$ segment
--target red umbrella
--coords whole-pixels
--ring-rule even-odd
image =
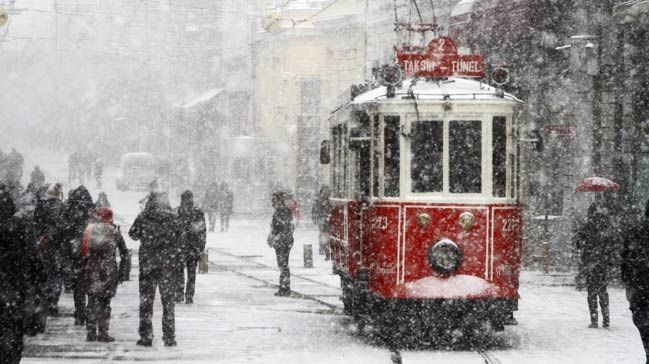
[[[621,186],[618,184],[606,178],[600,177],[588,177],[579,182],[576,189],[576,192],[595,192],[612,191],[616,192],[620,190]]]

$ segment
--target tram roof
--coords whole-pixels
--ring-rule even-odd
[[[507,100],[513,102],[522,103],[522,101],[509,93],[504,93],[500,90],[481,82],[468,79],[458,78],[450,78],[443,80],[424,80],[406,79],[402,82],[402,86],[395,89],[395,98],[387,98],[387,86],[382,86],[368,91],[355,97],[351,104],[357,104],[376,103],[385,100],[401,99],[405,97],[409,96],[409,89],[412,88],[412,92],[418,100],[480,100],[484,101],[497,100]]]

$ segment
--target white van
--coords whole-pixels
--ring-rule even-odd
[[[121,157],[119,174],[116,181],[116,186],[118,190],[138,189],[146,189],[157,176],[156,168],[157,164],[156,160],[152,154],[148,153],[127,153]]]

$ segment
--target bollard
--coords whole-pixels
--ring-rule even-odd
[[[303,249],[304,267],[307,268],[313,268],[313,254],[312,245],[310,244],[305,244],[303,245]]]
[[[204,274],[208,273],[208,251],[206,250],[200,254],[199,263],[199,272],[200,274]]]
[[[543,250],[541,259],[542,271],[547,274],[549,271],[550,250],[549,243],[547,242],[543,242],[542,245]]]

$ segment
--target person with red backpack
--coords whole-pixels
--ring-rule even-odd
[[[87,334],[87,341],[111,342],[116,340],[108,334],[111,310],[110,306],[111,298],[115,296],[117,285],[127,279],[124,275],[128,260],[128,252],[123,237],[119,228],[113,224],[113,213],[111,209],[106,207],[99,207],[94,213],[93,217],[95,221],[89,224],[84,232],[80,251],[81,257],[81,264],[80,283],[82,292],[88,296],[87,316],[86,320]],[[120,265],[118,269],[115,250],[119,250],[120,258]]]

